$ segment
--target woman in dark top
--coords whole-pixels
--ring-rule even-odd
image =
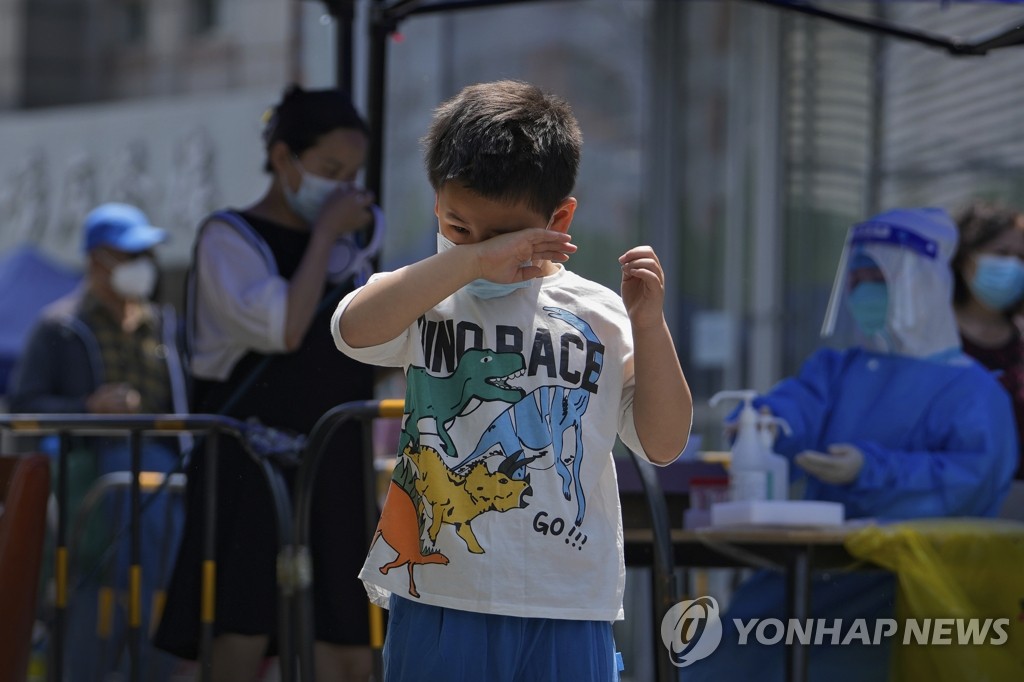
[[[957,218],[960,237],[958,250],[952,262],[955,277],[954,306],[964,351],[990,369],[999,372],[999,379],[1011,396],[1015,409],[1020,445],[1024,449],[1024,342],[1016,322],[1024,294],[1024,221],[1018,212],[993,203],[978,201],[966,207]],[[1016,480],[1024,479],[1024,458],[1016,471]]]
[[[341,403],[373,398],[373,370],[336,352],[329,331],[329,320],[338,299],[367,278],[383,228],[370,194],[354,184],[368,149],[366,127],[345,93],[334,90],[309,91],[293,86],[275,108],[263,131],[271,183],[263,197],[249,209],[214,212],[199,229],[188,290],[193,413],[223,413],[244,420],[254,417],[266,425],[307,435],[321,414]],[[275,652],[277,619],[276,522],[265,477],[233,438],[221,438],[217,490],[217,571],[212,679],[247,682],[257,678],[263,658]],[[316,680],[368,680],[372,672],[366,594],[356,577],[362,560],[367,522],[363,486],[361,427],[354,423],[341,428],[330,445],[316,478],[311,521],[316,627]],[[184,658],[198,657],[205,469],[201,452],[190,461],[187,526],[155,644]],[[365,247],[363,235],[371,225],[373,237]]]

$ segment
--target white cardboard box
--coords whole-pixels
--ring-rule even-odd
[[[844,508],[841,503],[809,500],[762,500],[758,501],[739,501],[715,503],[711,505],[710,516],[711,526],[722,526],[742,524],[785,525],[794,526],[831,526],[842,525],[845,519]]]

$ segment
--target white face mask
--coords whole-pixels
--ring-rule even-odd
[[[293,192],[285,181],[283,185],[286,198],[291,208],[308,222],[313,224],[329,195],[338,189],[346,186],[355,187],[355,182],[336,181],[316,175],[305,170],[297,159],[292,159],[302,175],[298,190]]]
[[[126,299],[141,300],[147,300],[153,295],[158,276],[158,272],[155,262],[147,257],[140,257],[118,264],[112,268],[110,281],[112,289],[119,295]]]
[[[510,283],[497,283],[484,279],[477,279],[466,285],[466,289],[477,298],[486,299],[499,298],[510,294],[519,289],[529,287],[533,281],[529,280]],[[457,245],[438,231],[437,236],[437,252],[441,253]],[[522,265],[527,266],[533,264],[528,261]]]

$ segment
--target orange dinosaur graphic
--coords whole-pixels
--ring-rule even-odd
[[[448,565],[449,559],[439,551],[425,554],[421,551],[419,518],[413,502],[408,493],[392,481],[371,546],[375,544],[378,538],[382,539],[399,554],[394,560],[380,567],[380,572],[385,575],[392,569],[407,564],[409,576],[409,595],[419,598],[414,579],[414,567],[419,564],[437,564]]]

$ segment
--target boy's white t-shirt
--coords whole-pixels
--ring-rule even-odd
[[[353,349],[340,338],[338,320],[359,289],[344,297],[333,317],[332,329],[338,349],[363,363],[406,368],[407,390],[399,455],[378,528],[360,575],[373,602],[386,607],[389,593],[441,607],[510,616],[608,621],[621,619],[625,576],[622,524],[612,449],[617,435],[635,452],[643,454],[633,423],[633,351],[630,324],[619,295],[560,267],[558,271],[504,297],[482,300],[462,289],[435,306],[398,338],[375,347]]]

